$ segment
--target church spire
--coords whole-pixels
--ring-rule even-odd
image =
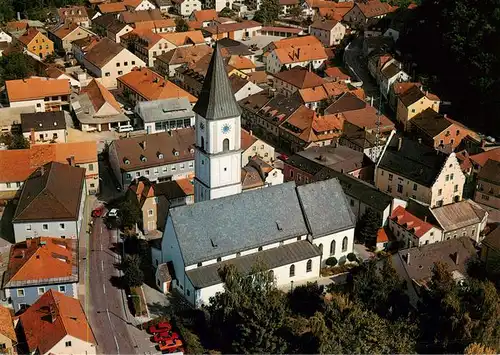
[[[214,50],[205,78],[202,89],[197,102],[193,109],[194,112],[208,120],[213,120],[224,119],[242,115],[241,114],[240,108],[234,97],[219,47],[217,41]]]

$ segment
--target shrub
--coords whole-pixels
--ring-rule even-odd
[[[338,263],[337,259],[334,257],[329,257],[326,261],[326,265],[333,267]]]
[[[351,262],[357,261],[357,258],[355,254],[351,252],[351,254],[350,252],[347,256],[347,259]]]

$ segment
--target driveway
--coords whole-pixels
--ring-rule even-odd
[[[146,301],[151,318],[155,318],[169,314],[170,307],[170,303],[168,297],[155,288],[153,288],[146,284],[143,284],[143,289],[145,297],[146,297]]]
[[[360,244],[354,244],[354,253],[363,261],[370,259],[376,256],[375,255],[375,254],[369,251],[364,245]]]

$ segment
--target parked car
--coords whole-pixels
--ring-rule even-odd
[[[100,206],[96,208],[91,212],[91,216],[94,218],[102,217],[102,216],[104,213],[104,207],[102,206]]]
[[[134,130],[133,126],[131,125],[123,125],[119,127],[118,128],[118,132],[121,133],[130,132]]]
[[[179,339],[173,339],[172,341],[162,342],[159,345],[159,350],[161,351],[165,351],[174,352],[183,345],[182,341]]]
[[[174,339],[178,339],[180,338],[178,333],[169,331],[165,332],[163,332],[154,334],[153,338],[153,342],[157,343],[164,342],[168,342],[173,340]]]
[[[171,330],[172,328],[171,324],[168,322],[161,322],[155,325],[151,325],[149,328],[149,332],[152,334],[167,332]]]
[[[114,208],[112,209],[108,212],[107,217],[116,218],[118,215],[118,209]]]

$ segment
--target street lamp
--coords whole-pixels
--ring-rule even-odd
[[[142,317],[142,310],[141,299],[139,295],[131,294],[126,296],[129,298],[131,298],[135,297],[139,298],[139,310]],[[140,329],[143,330],[142,324],[140,321]]]

